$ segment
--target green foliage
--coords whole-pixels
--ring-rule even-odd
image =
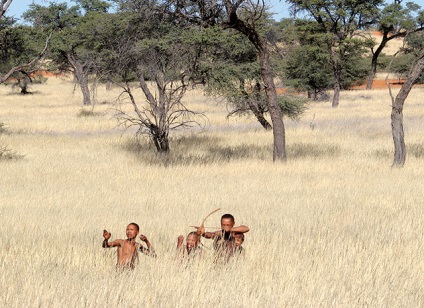
[[[53,30],[64,30],[71,29],[76,27],[78,23],[78,19],[81,15],[79,10],[79,6],[76,5],[69,8],[67,2],[59,3],[51,2],[48,6],[44,6],[34,3],[30,4],[29,9],[23,14],[23,18],[30,23],[35,27],[39,27],[44,29]]]
[[[410,70],[412,65],[417,61],[417,58],[424,48],[424,32],[417,32],[409,35],[405,38],[406,42],[406,47],[401,49],[399,53],[394,57],[392,57],[389,68],[391,73],[397,74],[399,78],[406,78]],[[424,83],[424,71],[420,76],[416,83]]]
[[[59,3],[51,2],[48,6],[44,6],[33,3],[23,15],[25,20],[30,23],[36,29],[40,29],[40,31],[54,31],[49,46],[49,59],[52,60],[51,69],[56,69],[60,71],[66,72],[71,70],[70,57],[78,61],[83,64],[83,69],[87,75],[95,71],[96,61],[100,58],[99,51],[100,42],[98,40],[98,34],[100,30],[104,25],[103,21],[107,14],[106,13],[110,5],[106,1],[88,0],[82,1],[75,1],[77,5],[69,6],[67,2]]]
[[[366,78],[369,72],[369,60],[363,56],[366,51],[364,47],[364,42],[355,38],[350,40],[346,40],[343,46],[342,58],[341,62],[343,63],[342,67],[341,82],[341,89],[347,89],[355,85],[361,84]]]
[[[329,56],[327,51],[318,45],[315,46],[311,45],[305,45],[301,46],[296,46],[289,51],[287,55],[284,69],[286,81],[288,85],[292,86],[296,89],[317,92],[325,90],[331,87],[333,83],[332,69],[329,62]]]
[[[30,27],[16,24],[15,20],[4,18],[0,20],[0,75],[8,72],[13,67],[29,63],[33,59],[38,56],[43,47],[45,35],[36,31]],[[31,73],[36,66],[36,64],[33,65],[35,66],[26,68],[26,73]]]
[[[399,78],[405,78],[409,71],[412,63],[414,62],[415,58],[414,54],[409,53],[407,54],[399,54],[398,56],[394,57],[391,63],[390,67],[390,71],[391,73],[395,73]]]
[[[259,75],[259,67],[257,63],[256,51],[253,46],[246,38],[237,31],[229,30],[226,31],[219,27],[208,27],[189,33],[190,37],[185,36],[185,42],[198,50],[197,65],[196,70],[193,70],[196,79],[205,83],[209,94],[216,94],[226,96],[240,96],[239,80],[255,80]]]
[[[278,102],[283,114],[291,119],[296,121],[300,119],[303,114],[308,108],[308,100],[305,98],[293,96],[283,95],[285,96],[279,96],[278,98]]]
[[[366,50],[365,47],[369,42],[353,38],[346,38],[335,46],[331,47],[332,54],[330,56],[329,45],[333,44],[333,34],[329,33],[323,33],[316,23],[305,20],[297,20],[294,25],[290,25],[291,33],[296,33],[296,37],[292,34],[289,38],[290,42],[298,42],[292,47],[288,48],[283,68],[285,80],[287,84],[299,90],[305,90],[309,93],[320,93],[329,89],[334,86],[334,69],[340,70],[340,84],[342,89],[363,82],[368,73],[368,69],[369,65],[363,56]]]
[[[405,4],[401,1],[394,1],[393,3],[389,3],[385,5],[381,12],[379,16],[379,20],[378,29],[382,32],[397,33],[400,31],[406,31],[415,29],[423,24],[420,19],[423,15],[424,11],[421,10],[420,6],[415,3],[411,2],[406,2]]]
[[[405,38],[406,40],[407,45],[404,51],[406,53],[412,53],[416,55],[417,55],[421,52],[420,51],[424,49],[424,32],[420,32],[412,33]]]
[[[344,34],[352,33],[359,29],[365,28],[372,24],[379,12],[380,7],[384,2],[384,0],[350,0],[346,1],[332,0],[289,0],[287,2],[293,5],[296,11],[305,13],[313,18],[320,26],[322,31],[325,32]],[[343,36],[338,38],[343,40]]]

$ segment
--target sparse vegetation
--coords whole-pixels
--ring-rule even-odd
[[[422,88],[412,89],[405,111],[405,124],[408,130],[408,162],[402,170],[391,169],[390,99],[385,90],[343,92],[337,113],[328,103],[311,103],[299,121],[287,121],[288,164],[271,163],[272,132],[264,130],[254,118],[226,118],[227,110],[199,89],[186,92],[185,103],[191,108],[204,111],[209,120],[208,126],[195,132],[180,131],[171,139],[172,149],[169,156],[161,156],[145,149],[145,143],[127,139],[134,134],[117,128],[108,104],[97,104],[96,111],[106,116],[75,117],[82,96],[73,95],[71,80],[50,78],[46,84],[33,84],[36,96],[5,95],[10,89],[0,86],[0,117],[12,134],[0,134],[0,143],[20,153],[28,153],[23,161],[0,162],[1,177],[0,254],[3,287],[0,302],[2,306],[80,307],[89,306],[128,307],[142,305],[153,307],[233,307],[390,306],[420,307],[423,293],[424,243],[421,191],[424,166]],[[246,260],[217,269],[208,259],[197,266],[187,268],[173,262],[176,237],[193,230],[187,226],[198,224],[205,214],[218,207],[223,210],[208,219],[207,226],[219,226],[219,214],[234,213],[237,223],[249,225],[251,229],[245,240]],[[114,252],[101,249],[102,229],[110,229],[113,239],[125,236],[125,225],[132,221],[138,222],[158,253],[158,259],[140,258],[140,264],[133,273],[118,275],[115,270]],[[107,90],[98,87],[99,100],[108,101],[120,94],[118,89]],[[206,254],[210,256],[211,243],[204,240]],[[130,103],[123,103],[122,108],[131,108]]]
[[[100,116],[101,114],[91,109],[92,110],[88,110],[83,108],[77,113],[77,117],[89,117]]]
[[[21,155],[5,146],[0,145],[0,161],[5,160],[13,160],[20,159],[24,157],[25,156]]]
[[[0,123],[0,135],[6,133],[7,131],[7,130],[4,123]]]

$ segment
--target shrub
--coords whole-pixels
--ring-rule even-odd
[[[308,99],[305,98],[285,95],[283,96],[279,96],[278,99],[279,105],[282,111],[283,115],[284,115],[293,120],[299,120],[300,118],[307,109],[308,107]]]
[[[0,146],[0,160],[11,160],[15,159],[15,160],[23,158],[24,156],[17,153],[9,149],[5,146]]]

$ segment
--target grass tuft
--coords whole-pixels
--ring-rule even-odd
[[[0,123],[0,135],[3,134],[9,133],[8,132],[8,130],[6,128],[4,123]]]
[[[409,154],[416,158],[424,158],[424,145],[420,143],[416,144],[413,144],[407,145],[407,154]]]
[[[304,143],[295,143],[287,146],[287,154],[289,158],[307,158],[305,157],[314,158],[321,158],[336,157],[340,155],[341,151],[340,146],[336,145],[326,144]]]
[[[9,149],[5,146],[0,146],[0,161],[5,160],[16,160],[21,159],[25,156],[20,154],[19,154],[16,152]]]
[[[411,144],[407,144],[406,147],[406,155],[409,156],[409,155],[416,158],[424,158],[424,145],[420,143],[415,143]],[[388,158],[392,158],[393,154],[393,151],[385,149],[379,149],[375,151],[374,152],[374,156],[378,158],[383,158],[387,159]]]
[[[93,111],[94,110],[79,109],[81,110],[77,113],[77,117],[92,117],[101,116],[101,113]]]

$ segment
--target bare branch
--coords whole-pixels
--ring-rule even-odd
[[[4,15],[13,1],[14,0],[1,0],[0,3],[0,18]]]
[[[18,71],[20,71],[24,70],[24,69],[32,66],[38,61],[42,58],[47,50],[49,42],[53,33],[52,31],[47,38],[43,49],[38,56],[31,61],[29,63],[17,66],[14,67],[9,70],[4,76],[0,76],[0,84],[5,82],[6,80],[10,78],[11,75]]]

